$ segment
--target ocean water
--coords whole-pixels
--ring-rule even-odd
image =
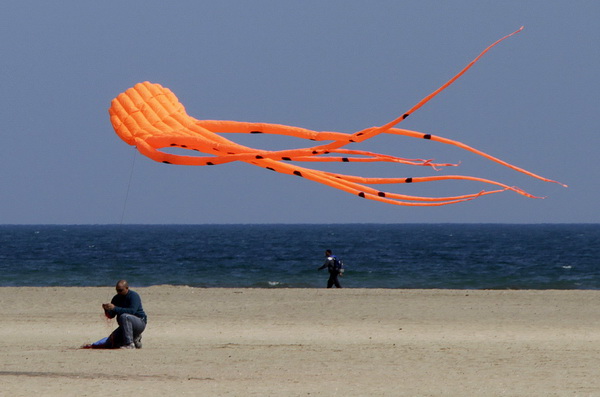
[[[322,288],[326,284],[327,272],[315,270],[324,262],[324,250],[328,248],[344,261],[347,271],[341,280],[343,287],[358,288],[527,289],[600,289],[600,224],[582,224],[501,225],[495,224],[342,224],[336,225],[80,225],[0,226],[0,286],[113,286],[116,280],[124,278],[136,287],[167,284],[200,287],[284,288]]]

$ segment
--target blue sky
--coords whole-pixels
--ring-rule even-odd
[[[600,172],[596,162],[600,147],[599,126],[600,3],[592,1],[327,1],[219,1],[202,1],[5,2],[0,5],[1,30],[0,119],[0,224],[211,223],[364,223],[500,222],[513,223],[600,222]],[[120,140],[111,127],[107,111],[113,98],[136,83],[148,80],[172,89],[194,118],[280,123],[318,130],[352,132],[391,121],[454,75],[486,46],[523,25],[524,31],[497,46],[461,79],[402,123],[402,127],[458,140],[541,175],[569,184],[569,188],[535,180],[448,145],[394,136],[378,137],[354,147],[402,157],[434,158],[441,162],[461,162],[460,167],[437,172],[406,166],[341,164],[327,165],[329,170],[363,176],[408,176],[458,173],[497,180],[547,198],[538,201],[507,192],[456,205],[431,208],[400,207],[366,200],[317,183],[272,172],[243,163],[206,167],[168,166],[151,161]],[[443,195],[477,192],[488,187],[476,183],[436,182],[425,185],[400,185],[392,191],[420,195]],[[268,149],[310,146],[310,142],[253,135],[233,138],[249,146]]]

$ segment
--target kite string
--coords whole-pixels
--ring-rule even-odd
[[[133,176],[135,164],[136,159],[138,151],[134,150],[133,158],[130,173],[127,187],[121,216],[120,221],[120,225],[122,225],[124,219],[127,203]]]

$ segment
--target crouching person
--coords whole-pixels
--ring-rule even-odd
[[[141,298],[137,292],[130,290],[126,280],[119,280],[116,285],[116,290],[117,294],[112,298],[111,303],[107,303],[101,304],[107,317],[112,318],[116,316],[119,327],[111,334],[108,341],[112,348],[133,349],[142,347],[141,338],[147,323],[147,317],[143,309]]]

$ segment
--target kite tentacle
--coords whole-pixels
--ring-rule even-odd
[[[480,196],[489,194],[498,193],[508,189],[504,189],[491,191],[482,191],[478,193],[451,197],[421,197],[381,191],[356,182],[344,175],[309,169],[279,162],[271,160],[264,160],[260,162],[253,162],[254,165],[260,165],[273,171],[286,174],[299,176],[307,179],[325,184],[358,196],[364,198],[398,205],[413,206],[444,205],[457,203],[463,201],[467,201]]]
[[[433,163],[431,159],[408,159],[366,151],[339,149],[335,149],[331,151],[321,150],[315,150],[311,148],[271,151],[264,151],[256,150],[232,143],[227,145],[221,143],[212,145],[214,157],[185,156],[166,153],[162,157],[162,161],[172,164],[183,164],[200,166],[222,164],[234,161],[246,161],[254,159],[269,159],[289,161],[332,162],[391,162],[411,165],[436,167],[457,166],[457,164],[449,163]],[[179,143],[168,143],[172,141],[170,140],[148,138],[147,142],[152,146],[159,149],[170,148],[180,148],[190,150],[200,151],[198,148],[206,144],[206,140],[198,138],[187,138],[178,140]],[[328,157],[322,156],[333,153],[367,157]]]
[[[330,140],[335,141],[347,139],[351,135],[346,133],[323,131],[316,131],[303,128],[271,123],[260,123],[213,120],[195,120],[196,124],[215,133],[237,133],[266,134],[281,135],[294,137],[316,141],[321,141]]]
[[[458,73],[437,89],[422,99],[416,104],[401,116],[382,126],[378,127],[372,127],[365,130],[359,131],[354,134],[352,139],[356,142],[363,141],[388,130],[401,122],[451,85],[465,73],[489,51],[495,46],[504,40],[522,31],[525,27],[521,26],[518,30],[499,39],[486,48],[475,58],[470,62]]]
[[[401,184],[418,183],[448,180],[463,180],[480,182],[497,186],[502,187],[501,191],[509,190],[527,197],[532,198],[540,199],[544,197],[535,196],[517,187],[508,185],[495,181],[483,178],[460,175],[447,175],[439,176],[417,177],[390,178],[368,177],[362,177],[338,174],[333,174],[335,175],[349,181],[365,184]]]
[[[540,180],[547,182],[556,183],[564,187],[568,187],[568,186],[560,182],[546,178],[509,163],[463,143],[458,141],[435,135],[421,133],[421,132],[395,128],[391,128],[384,133],[413,137],[439,142],[450,145],[455,146],[483,157],[514,170]]]

